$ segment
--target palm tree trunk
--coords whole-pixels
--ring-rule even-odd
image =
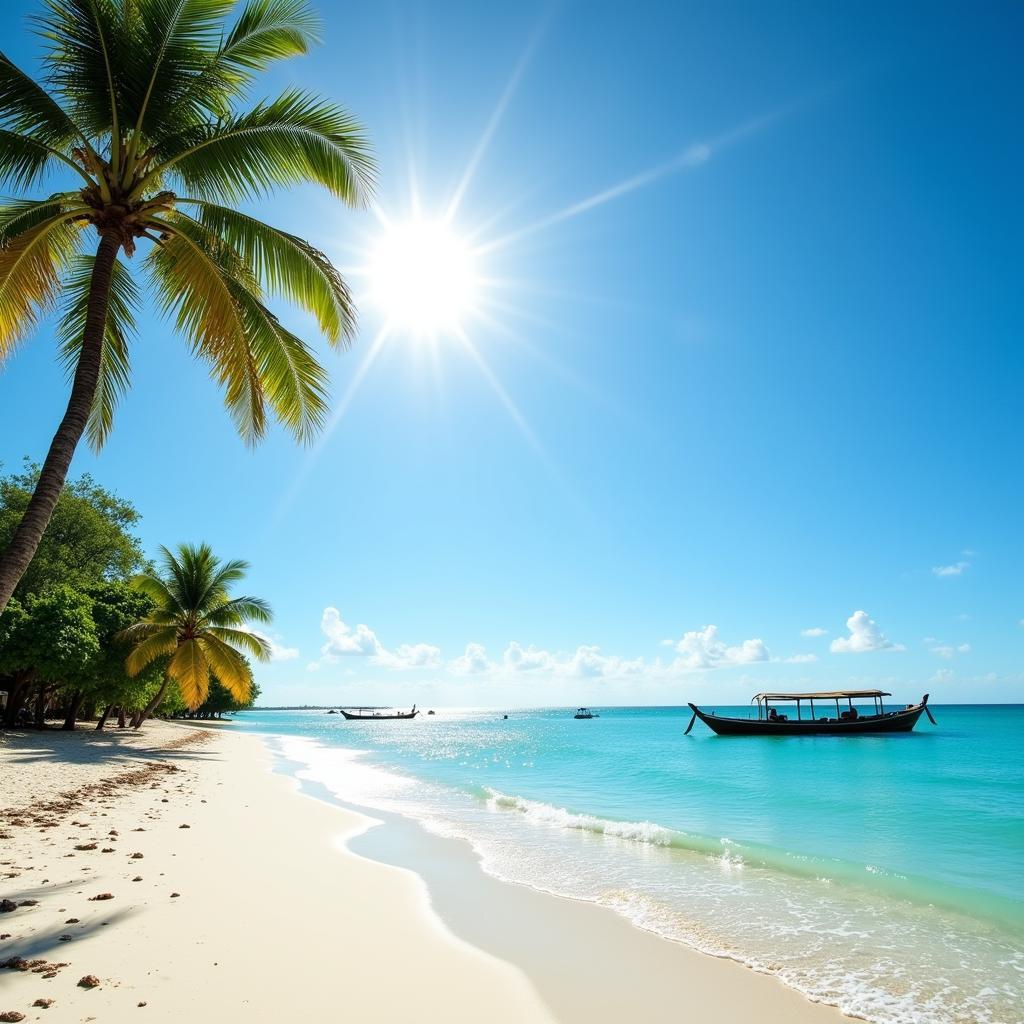
[[[41,684],[36,698],[34,714],[34,718],[35,728],[41,730],[45,729],[45,718],[50,700],[51,688],[45,684]]]
[[[170,682],[170,676],[165,678],[159,690],[142,711],[138,712],[133,723],[133,728],[137,730],[159,705],[163,699]]]
[[[7,684],[9,689],[6,710],[3,717],[3,726],[8,727],[15,726],[18,721],[19,713],[25,704],[30,694],[30,687],[34,674],[33,669],[14,674],[13,683]]]
[[[4,610],[18,583],[32,560],[51,517],[66,478],[76,448],[86,427],[98,384],[113,270],[123,237],[117,232],[102,233],[94,264],[82,346],[66,411],[51,444],[30,502],[7,548],[0,556],[0,614]]]
[[[65,720],[62,726],[62,730],[67,731],[71,731],[75,729],[75,724],[86,695],[84,690],[78,690],[73,694],[67,710]]]
[[[103,730],[110,715],[114,707],[112,704],[108,704],[104,708],[96,726],[96,730],[99,731]]]

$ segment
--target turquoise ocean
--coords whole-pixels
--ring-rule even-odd
[[[923,719],[912,734],[881,737],[717,738],[698,723],[686,737],[687,708],[602,708],[594,721],[576,721],[568,709],[515,710],[443,709],[409,722],[349,722],[324,712],[244,712],[237,721],[244,730],[267,734],[290,771],[323,785],[345,803],[408,815],[436,834],[464,838],[480,853],[484,870],[503,879],[611,908],[642,928],[775,975],[808,996],[873,1021],[907,1024],[1012,1024],[1024,1020],[1024,705],[934,706],[937,728]]]

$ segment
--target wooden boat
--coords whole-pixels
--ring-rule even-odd
[[[414,705],[411,711],[405,712],[394,711],[390,709],[354,708],[348,710],[341,708],[341,714],[348,720],[370,720],[374,721],[389,720],[405,720],[412,719],[420,713]]]
[[[587,720],[601,717],[589,709],[584,707],[579,707],[574,714],[574,719]]]
[[[886,711],[882,699],[892,694],[878,690],[850,690],[807,693],[759,693],[751,699],[757,706],[757,717],[734,717],[703,711],[692,703],[687,704],[694,713],[684,735],[689,733],[698,718],[718,735],[786,735],[856,735],[907,732],[912,731],[923,712],[934,725],[935,720],[927,706],[929,695],[925,694],[920,703]],[[781,703],[795,704],[795,714],[780,714],[774,705]],[[873,700],[867,708],[857,707],[852,703],[856,700]]]

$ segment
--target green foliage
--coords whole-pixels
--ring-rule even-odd
[[[132,531],[141,517],[132,505],[99,485],[87,474],[65,486],[59,498],[51,522],[32,561],[14,594],[23,601],[53,585],[62,584],[85,590],[107,580],[126,579],[142,569],[145,561],[139,539]],[[0,477],[0,551],[8,544],[28,504],[38,476],[38,467],[28,464],[23,472]]]
[[[17,599],[12,599],[0,615],[0,678],[24,671],[30,667],[31,657],[29,646],[30,634],[27,628],[29,624],[29,614]]]
[[[88,682],[100,653],[100,643],[92,613],[92,600],[85,594],[67,585],[60,585],[29,597],[25,605],[27,620],[22,631],[21,655],[28,661],[25,667],[31,666],[40,680],[50,683],[80,686]]]
[[[114,582],[101,584],[91,588],[89,594],[92,599],[92,615],[100,645],[100,653],[92,664],[86,684],[90,697],[101,705],[114,704],[133,709],[143,707],[161,685],[165,663],[158,660],[134,677],[127,674],[124,663],[130,648],[119,636],[122,631],[153,611],[153,601],[126,583]]]

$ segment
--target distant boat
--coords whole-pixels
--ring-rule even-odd
[[[420,713],[414,704],[410,712],[400,712],[387,709],[355,708],[348,710],[341,708],[340,712],[347,720],[385,720],[412,719]]]
[[[925,694],[920,703],[886,712],[882,699],[892,694],[880,690],[807,692],[805,693],[758,693],[751,700],[757,704],[757,717],[746,718],[720,715],[702,710],[692,703],[688,703],[693,715],[684,735],[689,733],[698,718],[719,735],[854,735],[910,732],[923,712],[933,724],[937,724],[927,706],[929,695]],[[795,705],[795,719],[789,714],[779,714],[775,705],[780,703]],[[854,706],[853,699],[869,699],[874,703],[867,709]],[[828,703],[827,714],[820,715],[822,701]]]
[[[328,710],[327,714],[336,714],[338,713],[335,709],[332,709]]]
[[[599,714],[592,712],[589,708],[581,707],[576,710],[574,715],[574,719],[586,719],[584,720],[599,718]]]
[[[435,715],[435,711],[432,709],[430,710],[428,710],[427,714],[433,716],[431,715]]]

